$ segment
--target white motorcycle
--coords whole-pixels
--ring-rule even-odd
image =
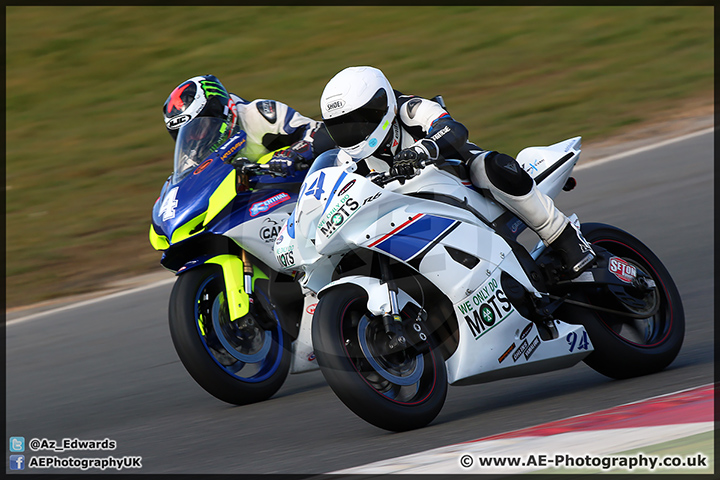
[[[684,338],[684,313],[678,290],[662,262],[640,241],[616,227],[595,223],[580,226],[584,236],[592,245],[598,257],[590,268],[573,281],[563,280],[561,261],[541,241],[530,253],[516,239],[525,226],[517,217],[470,184],[464,167],[458,160],[426,165],[412,178],[376,172],[367,177],[356,175],[354,161],[338,149],[319,156],[306,176],[295,209],[278,235],[274,248],[279,264],[294,272],[307,293],[306,306],[319,297],[310,328],[304,316],[297,343],[300,352],[313,351],[323,375],[337,396],[356,414],[373,425],[396,432],[426,426],[443,407],[448,385],[466,385],[566,368],[583,360],[593,369],[611,378],[626,378],[660,371],[674,361]],[[518,155],[518,162],[535,179],[541,191],[552,197],[576,184],[570,175],[580,155],[580,136],[546,147],[528,147]]]

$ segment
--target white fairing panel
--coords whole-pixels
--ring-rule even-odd
[[[538,186],[541,191],[552,198],[556,197],[565,184],[573,168],[579,159],[581,144],[581,137],[576,137],[545,147],[529,147],[522,150],[517,157],[517,161],[526,172],[538,182]]]
[[[292,343],[292,357],[290,369],[290,373],[300,373],[320,369],[315,357],[313,349],[311,332],[313,316],[318,300],[314,294],[307,292],[304,303],[302,316],[298,338]]]
[[[453,304],[459,327],[459,344],[457,349],[447,361],[448,379],[451,384],[466,384],[479,383],[507,377],[525,375],[572,366],[594,350],[585,329],[579,325],[570,325],[556,320],[559,338],[551,340],[542,340],[536,326],[517,312],[503,291],[500,279],[501,272],[499,268],[478,288],[461,301]]]
[[[273,250],[274,244],[282,228],[292,211],[293,205],[286,205],[278,208],[271,213],[245,222],[227,231],[225,235],[233,239],[246,250],[274,270],[279,270]]]

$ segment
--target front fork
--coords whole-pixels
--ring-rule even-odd
[[[388,290],[390,311],[386,311],[383,315],[383,323],[384,329],[389,339],[387,343],[388,353],[400,351],[406,348],[410,347],[420,352],[427,350],[427,333],[424,326],[427,315],[425,311],[410,302],[406,308],[407,320],[402,319],[398,301],[398,287],[391,274],[389,266],[389,258],[382,255],[378,256],[381,278],[381,283],[387,284]]]
[[[260,314],[256,305],[253,293],[255,280],[259,278],[269,279],[258,267],[253,265],[247,253],[243,249],[241,258],[234,255],[220,255],[210,259],[206,263],[219,265],[222,269],[230,318],[233,322],[248,315],[264,329],[272,329],[275,325],[274,318],[266,318],[269,316]]]

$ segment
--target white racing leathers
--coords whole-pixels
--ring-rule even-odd
[[[536,183],[521,167],[515,159],[505,154],[482,149],[468,140],[468,131],[463,125],[452,118],[446,109],[435,101],[414,96],[401,94],[396,91],[399,113],[383,143],[373,156],[364,160],[368,170],[387,171],[392,164],[392,157],[403,149],[432,142],[436,145],[441,157],[462,160],[467,166],[472,184],[479,189],[488,191],[496,200],[514,213],[538,234],[546,245],[552,243],[560,234],[569,222],[566,216],[555,207],[552,199],[538,190]],[[359,164],[360,173],[364,168]]]
[[[309,161],[333,145],[322,123],[304,116],[286,104],[274,100],[260,99],[248,101],[234,94],[230,95],[236,105],[240,122],[247,135],[250,145],[256,145],[264,150],[257,152],[251,152],[259,156],[287,146]]]

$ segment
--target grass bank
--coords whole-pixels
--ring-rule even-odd
[[[172,89],[186,78],[203,73],[215,73],[229,90],[247,98],[278,98],[309,116],[319,118],[319,96],[326,82],[345,66],[367,64],[382,68],[397,90],[424,96],[443,95],[453,115],[470,129],[472,139],[481,146],[515,154],[526,145],[548,144],[577,134],[587,139],[605,138],[622,129],[680,108],[688,100],[713,94],[713,11],[711,7],[6,7],[6,275],[8,307],[94,289],[102,280],[144,273],[157,268],[159,256],[146,240],[151,208],[172,166],[172,142],[162,123],[161,106]]]

